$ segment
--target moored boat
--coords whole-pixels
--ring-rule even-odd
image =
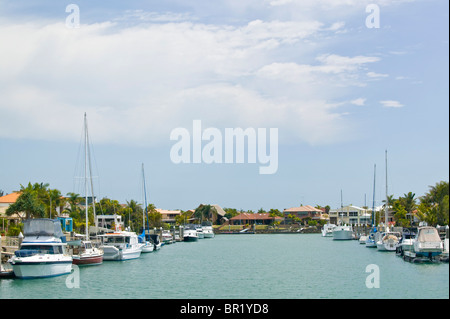
[[[378,240],[376,244],[379,251],[389,251],[393,252],[396,251],[400,238],[400,233],[396,232],[386,232],[382,233],[379,240]]]
[[[8,260],[11,265],[15,276],[19,278],[36,278],[51,277],[68,274],[72,271],[72,257],[66,251],[65,237],[62,232],[59,220],[45,219],[29,219],[24,221],[24,238],[19,250],[15,251],[15,255]]]
[[[333,232],[333,240],[352,240],[353,238],[353,229],[351,225],[345,225],[341,226],[337,226],[333,229],[332,234]]]
[[[79,265],[98,265],[102,264],[103,260],[103,251],[93,245],[93,243],[89,240],[82,240],[79,245],[68,245],[69,250],[71,253],[73,260],[73,264]]]
[[[204,221],[206,222],[202,222],[202,226],[204,237],[205,238],[214,238],[215,236],[214,231],[212,225],[212,223],[208,221]]]
[[[186,242],[197,241],[198,239],[198,237],[195,225],[191,224],[186,224],[183,230],[183,240]]]
[[[104,253],[103,260],[113,260],[120,261],[139,258],[141,254],[142,250],[142,246],[138,243],[138,237],[135,232],[121,231],[120,232],[104,234],[98,237],[102,238],[103,243],[101,247]]]
[[[322,237],[333,237],[333,230],[336,226],[337,225],[333,224],[328,223],[324,225],[321,232],[322,232]]]

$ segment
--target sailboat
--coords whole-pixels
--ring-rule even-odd
[[[385,231],[382,235],[377,242],[377,249],[381,251],[388,251],[395,252],[400,239],[400,233],[389,232],[388,217],[388,211],[389,207],[388,198],[388,191],[387,168],[387,149],[385,153],[386,169],[386,192],[385,215]]]
[[[369,235],[366,240],[365,245],[368,248],[375,248],[378,246],[376,245],[377,229],[375,223],[375,195],[376,175],[376,164],[374,164],[374,175],[373,194],[373,200],[372,219],[372,227],[370,231]]]
[[[85,134],[84,138],[85,148],[85,163],[84,167],[85,175],[85,217],[86,221],[85,226],[85,239],[80,241],[76,241],[69,245],[69,248],[72,253],[72,263],[78,265],[97,265],[102,264],[104,251],[94,246],[90,239],[88,225],[88,210],[89,206],[88,199],[88,181],[90,179],[92,199],[92,204],[95,220],[95,206],[91,171],[90,158],[89,143],[87,123],[86,112],[84,115],[84,130]],[[89,177],[88,174],[88,162],[89,164]]]
[[[146,235],[146,231],[150,231],[149,230],[148,211],[146,195],[146,189],[145,178],[144,169],[144,165],[142,162],[143,189],[144,195],[144,201],[145,209],[143,210],[143,233],[140,235],[138,237],[139,242],[142,246],[142,253],[146,253],[153,252],[154,248],[154,244],[150,237]],[[145,218],[147,222],[147,228],[144,226],[145,224]]]
[[[353,238],[353,229],[351,225],[342,225],[342,220],[340,220],[339,225],[333,228],[332,232],[333,234],[333,240],[352,240]],[[342,197],[342,189],[341,191],[341,214],[343,210]]]

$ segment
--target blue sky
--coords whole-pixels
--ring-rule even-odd
[[[164,209],[192,209],[203,203],[253,210],[320,204],[339,208],[342,188],[344,204],[365,205],[372,205],[373,165],[377,164],[376,201],[380,204],[385,192],[384,153],[388,150],[388,191],[396,197],[411,191],[421,197],[433,184],[449,177],[448,23],[448,0],[398,0],[363,0],[135,1],[73,1],[80,8],[80,27],[73,29],[66,26],[66,4],[59,1],[0,1],[0,188],[8,193],[29,182],[46,182],[63,192],[83,192],[77,185],[77,168],[84,111],[87,115],[94,156],[96,195],[126,201],[132,199],[141,200],[141,162],[145,165],[149,201]],[[271,175],[259,175],[258,164],[174,164],[169,155],[174,142],[168,137],[174,128],[185,128],[192,132],[192,120],[201,120],[204,128],[278,128],[278,171]],[[366,28],[366,5],[376,3],[380,9],[380,28]]]

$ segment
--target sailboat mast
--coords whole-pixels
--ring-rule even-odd
[[[376,164],[374,164],[374,176],[373,193],[373,201],[372,218],[372,228],[375,224],[375,196],[376,174]]]
[[[388,196],[388,184],[387,161],[387,149],[385,152],[385,156],[386,174],[386,197],[385,214],[385,224],[386,232],[388,229],[388,203],[389,205]]]
[[[145,177],[144,170],[144,165],[142,162],[142,169],[143,179],[144,197],[145,212],[147,220],[147,227],[148,231],[150,228],[149,228],[148,211],[147,206],[146,189]],[[145,230],[144,233],[145,235]]]
[[[85,140],[85,163],[84,167],[85,173],[85,216],[86,219],[85,224],[85,228],[86,240],[88,240],[88,194],[87,196],[88,190],[88,185],[87,164],[87,158],[88,154],[87,147],[88,142],[86,113],[84,115],[84,120]]]

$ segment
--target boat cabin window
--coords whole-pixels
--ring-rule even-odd
[[[40,245],[22,245],[21,249],[19,250],[24,251],[33,252],[37,254],[39,253],[42,254],[62,254],[63,252],[62,246],[58,246]]]
[[[85,244],[85,248],[88,249],[92,249],[92,246],[90,242],[86,242]]]
[[[105,242],[108,243],[115,244],[113,243],[119,244],[124,243],[124,237],[107,237]]]

